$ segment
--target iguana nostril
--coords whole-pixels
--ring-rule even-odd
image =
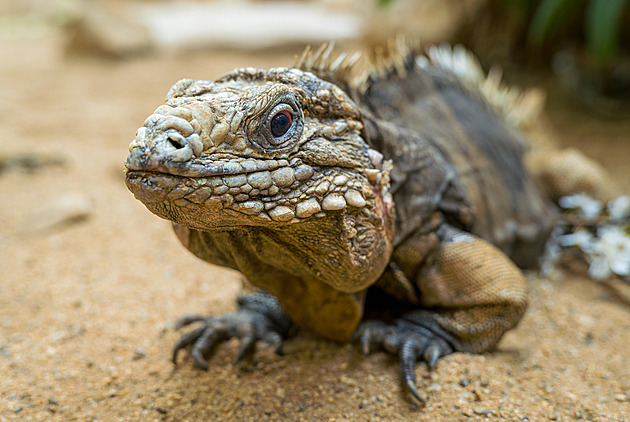
[[[168,142],[177,149],[181,149],[185,147],[186,146],[186,142],[185,138],[178,134],[169,134],[167,137],[167,142]]]

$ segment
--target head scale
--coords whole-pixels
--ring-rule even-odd
[[[185,79],[173,85],[166,98],[166,104],[159,107],[138,131],[127,160],[127,186],[154,214],[194,230],[211,231],[257,226],[297,231],[317,221],[323,230],[338,230],[345,250],[360,260],[373,249],[374,229],[389,236],[393,217],[391,198],[388,192],[388,169],[380,154],[369,147],[362,137],[363,127],[359,108],[340,88],[307,72],[290,68],[262,69],[245,68],[234,71],[215,82]]]

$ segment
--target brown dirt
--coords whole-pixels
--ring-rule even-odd
[[[414,409],[401,397],[395,360],[381,352],[365,358],[351,345],[340,345],[306,336],[293,340],[289,356],[279,357],[263,346],[252,369],[232,366],[238,344],[231,342],[218,350],[207,373],[195,369],[186,355],[175,371],[169,360],[171,347],[177,336],[168,324],[186,312],[219,313],[231,310],[241,282],[237,273],[200,262],[177,243],[168,223],[151,215],[123,186],[123,164],[133,132],[162,100],[170,85],[182,77],[212,79],[238,66],[291,64],[290,54],[247,55],[224,51],[178,57],[149,58],[117,63],[94,60],[64,60],[59,36],[44,39],[4,41],[0,46],[0,152],[5,158],[21,154],[65,157],[66,166],[47,166],[30,173],[15,167],[7,168],[0,176],[0,420],[141,420],[145,421],[259,420],[387,421],[392,420],[569,420],[630,421],[630,318],[628,285],[621,282],[601,284],[571,273],[553,282],[532,278],[531,308],[518,328],[507,334],[496,352],[479,356],[455,354],[443,359],[432,375],[420,364],[417,369],[419,388],[431,397],[425,409]],[[630,188],[630,120],[600,121],[564,98],[552,96],[550,116],[564,144],[578,145],[607,165],[626,189]],[[91,200],[89,218],[52,228],[47,212],[64,193]],[[86,211],[77,205],[65,209],[69,217]]]

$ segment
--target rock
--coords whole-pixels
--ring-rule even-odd
[[[485,408],[477,406],[479,407],[473,407],[473,413],[477,415],[485,415],[487,412]]]
[[[121,58],[137,56],[149,52],[152,48],[152,42],[147,28],[127,18],[129,11],[124,11],[117,13],[105,7],[103,3],[95,1],[84,2],[85,9],[80,19],[66,27],[68,34],[67,52],[71,55],[97,55],[114,58]]]
[[[273,1],[248,3],[245,8],[241,2],[150,2],[118,5],[119,9],[115,10],[105,2],[84,2],[86,9],[79,21],[66,28],[69,34],[68,53],[95,54],[113,58],[124,58],[151,51],[167,51],[171,53],[187,53],[194,49],[217,48],[236,48],[252,50],[283,45],[315,45],[333,40],[339,41],[356,39],[360,33],[361,25],[359,17],[355,14],[341,11],[306,2],[295,2]]]
[[[356,15],[337,11],[314,4],[298,2],[269,1],[248,3],[246,8],[238,2],[170,3],[150,5],[136,17],[148,27],[157,48],[178,51],[192,48],[223,47],[250,49],[268,48],[274,46],[292,44],[317,44],[334,40],[349,40],[357,37],[360,30],[360,20]]]
[[[28,173],[35,173],[50,167],[63,167],[66,163],[66,158],[59,154],[51,154],[30,152],[28,153],[20,153],[12,155],[0,155],[0,174],[13,170],[22,170]]]
[[[11,356],[11,352],[8,344],[0,344],[0,355],[3,357],[7,358]]]
[[[146,353],[143,349],[138,347],[134,350],[134,354],[132,358],[134,361],[142,359],[145,357],[146,357]]]
[[[26,217],[22,225],[23,232],[37,234],[56,228],[72,225],[86,220],[93,213],[93,207],[91,199],[84,194],[76,193],[65,193],[39,203],[39,207]]]

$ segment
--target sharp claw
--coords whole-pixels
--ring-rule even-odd
[[[191,354],[196,365],[198,366],[205,371],[208,371],[209,367],[208,363],[204,357],[202,352],[199,347],[194,347],[191,353]]]
[[[390,325],[380,321],[364,321],[355,332],[353,339],[358,342],[363,353],[368,354],[371,348],[379,347],[390,353],[398,355],[401,387],[413,395],[414,402],[425,403],[427,399],[426,394],[420,395],[416,386],[416,380],[415,365],[417,360],[421,358],[427,362],[429,370],[433,369],[441,356],[452,353],[453,349],[447,341],[451,338],[448,333],[439,331],[435,332],[423,325],[422,314],[410,314],[410,316],[396,320]]]
[[[187,315],[176,321],[176,328],[179,329],[194,323],[201,322],[200,326],[181,336],[173,348],[172,357],[173,364],[177,364],[177,358],[180,350],[190,347],[190,353],[195,365],[205,370],[209,369],[208,360],[213,349],[218,345],[233,337],[240,339],[241,343],[236,359],[239,362],[250,357],[255,353],[257,342],[261,340],[266,341],[276,347],[276,353],[281,353],[282,337],[291,329],[291,322],[281,309],[276,299],[270,296],[260,293],[256,293],[238,299],[239,308],[237,312],[208,317],[204,317],[197,315]]]
[[[173,348],[172,355],[172,362],[176,367],[177,365],[177,358],[179,351],[183,348],[181,347],[177,347],[177,345]]]
[[[243,358],[251,356],[254,352],[255,348],[255,338],[250,335],[243,337],[241,341],[241,346],[237,355],[236,359],[236,363],[242,362]]]
[[[434,344],[428,346],[423,356],[427,363],[430,370],[434,369],[435,366],[439,357],[440,357],[440,349],[438,345]]]
[[[194,344],[192,348],[191,354],[195,363],[204,370],[207,371],[209,367],[208,363],[205,358],[205,356],[217,342],[225,338],[220,337],[225,337],[225,333],[222,333],[206,326],[203,333]]]
[[[178,330],[186,326],[196,322],[203,321],[207,318],[202,317],[198,315],[187,315],[178,319],[175,324],[175,329]]]
[[[360,344],[361,350],[364,355],[369,355],[370,351],[370,328],[366,328],[362,334],[360,340]]]
[[[421,397],[421,396],[418,391],[414,380],[410,378],[406,378],[405,381],[406,385],[413,397],[419,401],[421,403],[425,403],[425,399]]]
[[[274,349],[274,353],[279,356],[284,356],[285,354],[284,347],[283,349],[284,344],[283,342],[279,342]]]
[[[399,350],[399,361],[401,373],[406,385],[413,396],[420,402],[424,403],[425,400],[421,397],[415,385],[416,380],[414,367],[417,357],[417,351],[412,341],[405,341],[401,346]]]
[[[274,353],[280,356],[284,356],[283,347],[284,343],[282,338],[279,334],[272,332],[268,332],[270,333],[266,333],[263,339],[265,341],[269,344],[274,347]]]
[[[415,383],[415,372],[414,368],[415,362],[417,358],[417,353],[413,343],[410,341],[405,341],[402,345],[399,350],[399,355],[400,369],[402,374],[405,379],[410,379]]]
[[[177,341],[173,349],[172,357],[172,361],[176,366],[177,362],[177,356],[179,351],[184,348],[192,344],[204,333],[205,327],[200,327],[192,331],[181,336]]]

